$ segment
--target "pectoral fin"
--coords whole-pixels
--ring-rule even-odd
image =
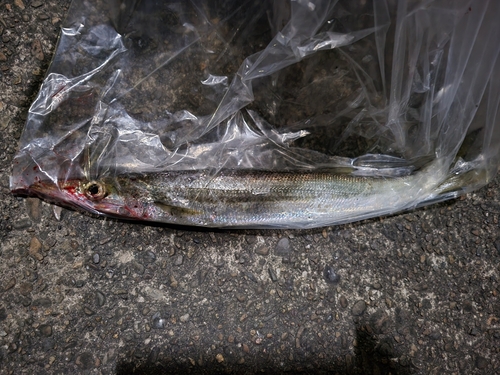
[[[155,203],[154,201],[155,206],[157,207],[166,213],[172,216],[177,217],[182,217],[200,215],[201,213],[202,212],[189,208],[188,208],[176,206],[163,202],[156,201]]]

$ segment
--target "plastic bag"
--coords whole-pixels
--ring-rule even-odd
[[[153,1],[116,0],[111,2],[74,0],[53,60],[38,96],[31,107],[13,166],[11,188],[14,193],[38,196],[56,203],[121,218],[218,227],[314,227],[347,222],[392,213],[457,196],[483,186],[495,176],[499,162],[500,44],[500,2],[444,0],[365,0],[353,1],[305,0],[233,1],[229,0]],[[329,174],[338,178],[329,185],[316,185],[318,178],[329,179]]]

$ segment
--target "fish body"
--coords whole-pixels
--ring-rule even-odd
[[[301,228],[322,226],[358,220],[377,215],[385,214],[412,207],[430,195],[445,174],[441,163],[435,161],[421,171],[409,176],[388,178],[354,176],[349,174],[325,172],[279,172],[244,170],[224,170],[214,175],[208,171],[177,171],[147,174],[121,175],[89,181],[79,180],[60,181],[56,184],[49,182],[39,182],[30,186],[28,192],[56,202],[61,202],[97,213],[126,219],[151,221],[193,226],[259,228],[275,227],[282,228]]]

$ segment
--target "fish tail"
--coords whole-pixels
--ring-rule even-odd
[[[478,169],[472,169],[463,173],[457,174],[453,174],[446,178],[436,189],[436,194],[440,195],[445,194],[456,193],[456,196],[462,195],[485,185],[492,180],[492,175],[487,168],[480,168]]]

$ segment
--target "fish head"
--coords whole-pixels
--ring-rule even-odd
[[[126,189],[121,188],[119,182],[110,178],[105,178],[101,179],[90,180],[80,179],[60,180],[55,183],[52,181],[38,181],[32,184],[27,190],[28,194],[37,196],[52,203],[73,208],[86,210],[96,214],[103,214],[116,217],[133,220],[148,220],[150,213],[150,206],[148,203],[147,197],[135,195]]]

